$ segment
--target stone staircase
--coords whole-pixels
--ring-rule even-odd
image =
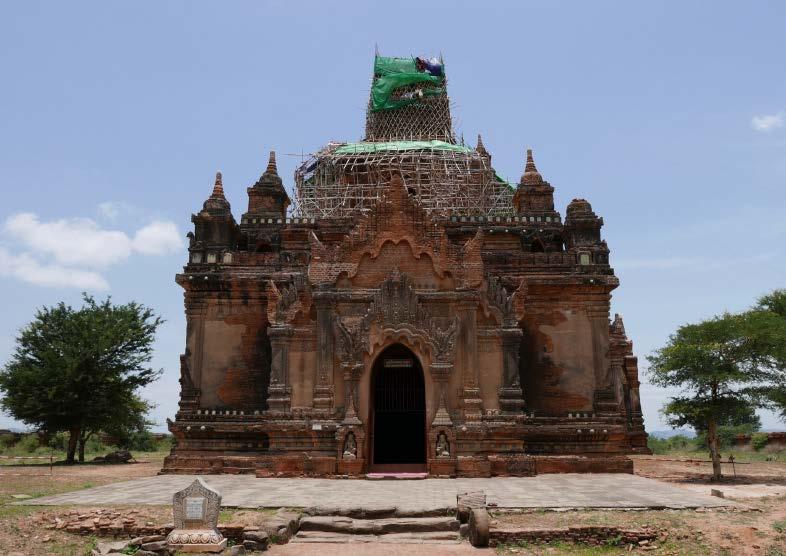
[[[316,515],[300,518],[298,533],[289,541],[296,543],[402,543],[425,544],[453,544],[461,542],[459,531],[459,521],[452,516],[442,517],[385,517],[366,519],[332,515]]]

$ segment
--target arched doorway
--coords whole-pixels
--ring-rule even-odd
[[[371,446],[372,470],[387,472],[404,471],[424,471],[426,462],[426,434],[425,389],[423,372],[418,359],[412,351],[400,344],[395,344],[385,349],[376,359],[372,372],[372,413],[371,417],[373,434]]]

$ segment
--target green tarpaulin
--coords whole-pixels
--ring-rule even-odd
[[[392,99],[392,94],[397,88],[420,83],[430,85],[421,89],[424,96],[438,95],[443,93],[444,89],[436,86],[443,82],[443,78],[433,76],[428,73],[418,71],[414,59],[410,58],[393,58],[377,56],[375,60],[374,71],[375,77],[371,90],[371,111],[389,110],[399,108],[417,102],[418,97]]]

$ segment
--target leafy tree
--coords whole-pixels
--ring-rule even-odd
[[[770,338],[763,340],[767,343],[780,343],[780,350],[773,351],[770,355],[772,359],[771,365],[781,368],[782,376],[786,374],[786,332],[783,331],[786,327],[786,289],[778,289],[760,298],[754,310],[763,314],[763,320],[770,321],[761,327]],[[771,408],[779,412],[782,420],[786,421],[786,380],[782,380],[765,393],[771,403]]]
[[[783,387],[783,352],[786,341],[786,329],[776,313],[757,305],[753,310],[738,314],[727,313],[699,323],[681,326],[671,337],[665,346],[655,351],[648,359],[651,365],[649,372],[652,383],[660,386],[681,388],[683,393],[670,399],[662,411],[672,426],[692,426],[707,432],[707,442],[713,466],[713,478],[721,478],[718,426],[737,421],[757,408],[771,405],[773,392]]]
[[[730,415],[726,421],[718,423],[718,443],[719,449],[723,449],[733,446],[736,435],[749,435],[761,429],[761,418],[757,415],[755,407],[751,406],[734,415]],[[697,443],[702,448],[710,448],[707,439],[706,423],[697,423],[692,425],[697,434]]]
[[[116,439],[119,447],[126,449],[140,449],[136,447],[144,443],[144,439],[152,436],[147,429],[155,423],[147,419],[147,414],[155,406],[137,396],[133,396],[128,405],[128,410],[115,415],[112,420],[100,426],[101,431]]]
[[[109,298],[100,303],[87,294],[83,294],[84,305],[77,310],[63,303],[40,309],[32,322],[22,329],[16,341],[16,348],[11,360],[0,372],[0,390],[4,395],[0,405],[13,416],[50,434],[62,431],[68,431],[67,462],[73,464],[78,444],[82,446],[81,455],[83,460],[85,442],[95,431],[130,422],[148,407],[136,395],[136,390],[157,379],[162,371],[149,368],[155,332],[163,321],[148,308],[134,302],[116,306]]]

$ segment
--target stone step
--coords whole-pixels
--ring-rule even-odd
[[[428,474],[424,472],[410,473],[405,472],[399,473],[394,473],[372,472],[365,475],[366,480],[423,480],[427,478]]]
[[[400,533],[446,532],[457,534],[459,527],[459,521],[453,517],[412,517],[369,519],[356,519],[340,516],[311,516],[301,518],[299,530],[303,532],[323,532],[340,533],[352,535],[382,535]]]
[[[457,544],[461,542],[458,532],[451,531],[406,533],[391,533],[378,535],[362,534],[354,534],[319,531],[301,531],[289,541],[293,543],[385,543],[408,544]]]

